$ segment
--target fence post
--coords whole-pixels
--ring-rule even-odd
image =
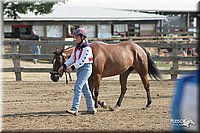
[[[177,74],[178,70],[178,58],[175,57],[177,57],[177,53],[178,47],[176,43],[173,43],[171,47],[172,47],[172,61],[173,63],[171,68],[170,69],[171,76],[171,80],[176,80],[177,78],[177,76],[178,72]]]
[[[20,67],[20,60],[19,56],[16,56],[12,57],[12,60],[14,65],[14,69],[16,80],[17,81],[22,81],[22,79]],[[15,43],[11,45],[11,53],[13,54],[17,54],[18,52],[17,43]]]

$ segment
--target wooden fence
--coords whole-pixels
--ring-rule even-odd
[[[160,70],[161,74],[169,74],[171,75],[171,79],[173,80],[177,79],[177,75],[179,74],[183,74],[193,71],[191,70],[179,70],[178,67],[178,62],[181,61],[197,61],[197,57],[187,57],[177,56],[177,51],[182,48],[196,48],[197,46],[197,42],[198,38],[196,38],[188,36],[184,36],[182,37],[175,37],[177,38],[171,37],[133,37],[123,38],[93,39],[88,40],[91,41],[96,41],[96,40],[110,43],[114,43],[123,41],[127,41],[127,40],[136,42],[138,44],[145,47],[162,48],[171,48],[172,52],[171,56],[167,57],[165,57],[153,56],[153,60],[156,61],[172,61],[172,67],[168,70]],[[42,46],[61,46],[72,45],[75,43],[73,42],[68,42],[60,40],[41,41],[37,42],[38,41],[22,40],[4,40],[4,46],[9,46],[11,50],[11,52],[2,54],[2,58],[5,59],[12,59],[14,66],[10,68],[2,68],[3,73],[4,72],[14,72],[16,77],[16,81],[21,81],[22,79],[21,73],[24,72],[48,72],[52,69],[50,68],[25,68],[20,66],[20,61],[26,59],[35,59],[33,58],[48,60],[52,60],[54,55],[52,54],[40,54],[42,55],[25,54],[19,53],[19,48],[25,46],[31,45],[36,43]],[[187,43],[189,38],[192,38],[193,40],[191,43]]]

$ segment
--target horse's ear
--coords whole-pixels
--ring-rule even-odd
[[[63,53],[65,49],[65,46],[63,44],[63,49],[62,47],[61,53]]]
[[[55,51],[52,53],[57,54],[59,51],[60,50],[56,47]]]

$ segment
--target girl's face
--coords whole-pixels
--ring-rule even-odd
[[[74,36],[75,39],[77,43],[80,43],[81,41],[81,36]],[[82,37],[82,39],[83,39],[83,38]]]

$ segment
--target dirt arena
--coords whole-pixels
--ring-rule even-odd
[[[49,81],[34,81],[12,82],[7,81],[3,82],[3,120],[3,130],[16,131],[16,130],[33,131],[43,130],[47,131],[51,130],[56,131],[89,131],[93,130],[96,131],[100,130],[107,131],[113,131],[117,130],[128,131],[170,131],[170,105],[173,92],[173,81],[151,81],[151,86],[152,106],[150,109],[142,110],[141,108],[145,106],[146,102],[146,94],[144,89],[140,80],[132,81],[134,80],[128,80],[128,90],[123,101],[121,110],[114,112],[99,107],[96,115],[84,115],[84,111],[86,111],[85,100],[83,96],[82,98],[80,108],[80,114],[77,116],[70,115],[64,112],[65,110],[70,108],[72,103],[74,81],[70,82],[67,86],[64,81],[56,83]],[[101,86],[100,95],[100,99],[109,105],[114,106],[119,96],[120,90],[119,83],[115,80],[103,80]]]
[[[152,104],[151,108],[143,110],[142,108],[146,106],[146,93],[139,77],[135,74],[131,74],[128,80],[128,90],[123,100],[121,109],[118,111],[109,111],[109,109],[98,108],[98,112],[94,115],[84,114],[86,110],[85,98],[82,96],[79,115],[75,116],[68,114],[65,111],[71,107],[73,95],[73,88],[75,80],[75,76],[73,74],[73,81],[66,85],[65,82],[65,78],[63,77],[56,83],[52,82],[49,77],[49,73],[23,73],[22,75],[23,81],[17,82],[15,81],[15,77],[13,73],[2,73],[2,83],[3,87],[2,92],[2,98],[3,110],[2,125],[3,131],[93,131],[154,131],[159,132],[166,131],[170,131],[170,107],[173,94],[174,82],[169,80],[159,81],[151,80],[150,82],[151,88]],[[117,75],[115,77],[103,79],[101,83],[99,99],[106,102],[108,105],[113,106],[115,105],[120,93],[120,86]]]

